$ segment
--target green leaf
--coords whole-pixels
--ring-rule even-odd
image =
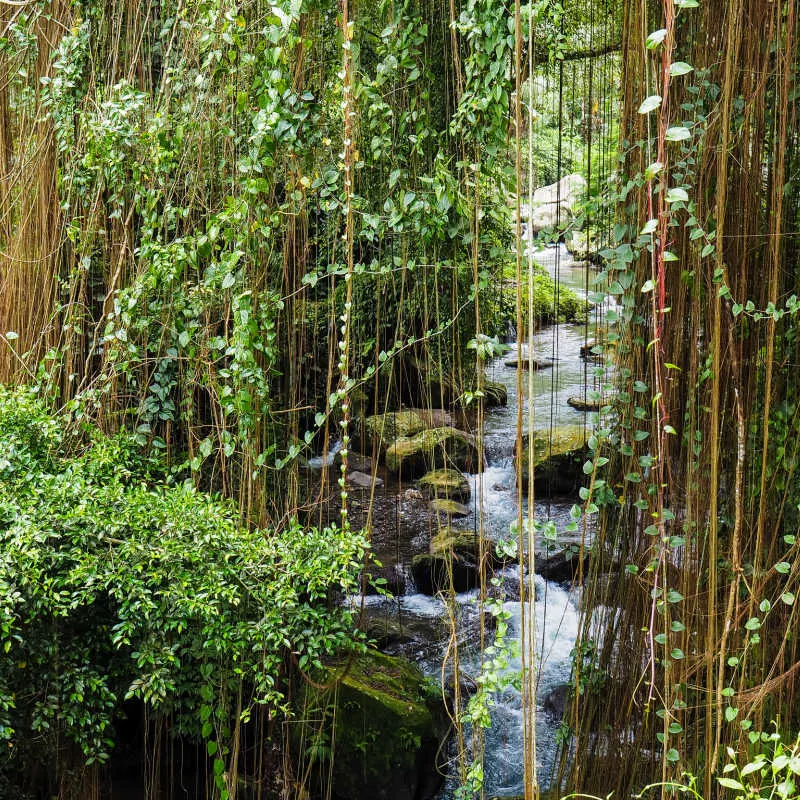
[[[785,592],[781,594],[781,601],[785,604],[790,606],[794,604],[795,600],[795,595],[791,592]]]
[[[663,98],[659,95],[652,95],[645,99],[640,105],[638,109],[638,114],[647,114],[660,107]]]
[[[731,722],[735,720],[739,712],[738,708],[733,708],[735,707],[727,706],[724,713],[725,714],[725,718],[727,722]]]
[[[665,198],[667,203],[672,204],[680,201],[684,202],[688,202],[689,198],[688,194],[684,188],[680,187],[675,187],[668,190]]]
[[[720,777],[717,779],[720,785],[725,788],[732,789],[738,791],[744,791],[744,786],[738,781],[734,779]]]
[[[649,219],[646,223],[642,228],[639,235],[644,236],[650,235],[656,231],[658,226],[658,219]]]
[[[655,176],[661,172],[663,168],[663,164],[657,161],[652,163],[646,168],[645,172],[645,176],[646,180],[652,180]]]
[[[683,141],[691,137],[691,133],[689,129],[683,126],[674,126],[669,128],[668,128],[665,134],[665,140],[672,142],[676,142]]]
[[[693,67],[685,62],[679,61],[671,64],[669,70],[670,77],[676,77],[684,75],[692,71]]]
[[[672,763],[676,762],[680,760],[680,755],[678,751],[674,748],[670,748],[667,752],[665,757],[668,761]]]
[[[643,285],[641,289],[641,293],[646,293],[651,292],[654,288],[654,282],[652,279],[648,279]]]
[[[662,28],[652,32],[647,36],[646,43],[647,50],[654,50],[661,44],[666,37],[667,33],[666,29]]]
[[[747,630],[751,631],[755,631],[761,628],[761,621],[756,617],[752,617],[746,622],[744,626]]]
[[[235,275],[231,272],[227,272],[222,281],[222,289],[227,289],[232,287],[235,283]]]

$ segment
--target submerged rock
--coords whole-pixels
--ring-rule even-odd
[[[330,779],[332,797],[341,800],[430,800],[439,789],[442,781],[436,758],[448,729],[447,722],[438,687],[424,676],[417,666],[402,658],[370,651],[328,668],[324,683],[333,685],[326,691],[317,689],[308,684],[302,689],[302,705],[305,718],[323,720],[321,728],[309,726],[304,732],[303,747],[320,773]],[[295,738],[300,742],[299,730]]]
[[[450,427],[441,427],[422,431],[411,437],[401,436],[386,450],[385,461],[387,469],[405,479],[423,476],[427,471],[444,468],[453,468],[463,472],[473,473],[482,470],[482,462],[473,436]]]
[[[470,484],[466,477],[459,471],[445,468],[428,472],[419,480],[420,490],[430,498],[437,498],[450,499],[464,503],[469,501],[471,494]]]
[[[585,442],[586,432],[582,425],[556,427],[551,430],[534,432],[533,449],[534,490],[537,497],[549,497],[574,494],[582,484],[584,477],[582,468],[586,458],[587,450]],[[529,461],[531,449],[527,436],[524,436],[521,449],[517,442],[515,459],[521,457],[522,482],[523,488],[527,491],[529,487]]]

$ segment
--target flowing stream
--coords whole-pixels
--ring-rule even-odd
[[[507,364],[520,349],[525,355],[528,345],[513,344],[512,351],[494,360],[487,371],[488,379],[504,383],[508,392],[508,406],[486,410],[483,435],[487,466],[481,475],[468,475],[472,490],[471,515],[455,522],[454,527],[477,530],[479,513],[484,534],[494,540],[512,538],[511,528],[518,516],[513,457],[518,407],[522,401],[523,423],[527,427],[528,403],[533,402],[534,429],[544,431],[565,425],[588,425],[588,415],[567,405],[570,396],[585,397],[588,382],[591,388],[593,366],[582,360],[580,350],[587,338],[585,325],[561,325],[546,328],[535,334],[531,355],[554,362],[552,367],[533,372],[533,397],[527,397],[528,375],[524,374],[524,397],[518,397],[516,367]],[[480,671],[479,622],[475,591],[456,595],[460,675],[454,678],[451,664],[442,669],[451,631],[447,608],[442,600],[417,592],[409,581],[406,594],[396,598],[362,597],[372,615],[392,616],[394,623],[410,633],[407,639],[387,649],[413,659],[428,675],[445,682],[459,680],[467,691]],[[547,581],[537,574],[534,579],[536,595],[534,624],[537,656],[537,712],[536,716],[537,774],[542,788],[551,782],[557,751],[557,734],[564,687],[570,677],[571,653],[577,634],[579,589]],[[485,733],[485,788],[487,797],[511,797],[523,794],[523,711],[520,691],[509,686],[496,701],[491,713],[492,727]],[[536,254],[536,261],[546,267],[554,279],[584,297],[588,266],[574,262],[562,244]],[[564,532],[576,497],[536,503],[536,519],[555,521],[558,532],[557,542],[536,541],[537,552],[559,550],[579,540],[580,534]],[[507,599],[503,606],[509,614],[509,638],[520,642],[521,604]],[[507,597],[519,597],[519,569],[513,566],[502,571]],[[458,784],[453,767],[439,798],[450,800]],[[519,658],[510,665],[510,672],[520,671]]]

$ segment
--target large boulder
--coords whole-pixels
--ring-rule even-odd
[[[528,230],[537,233],[548,228],[565,227],[572,223],[576,213],[578,205],[585,195],[587,183],[581,175],[575,173],[566,176],[556,183],[538,189],[534,192],[531,207],[523,206],[523,216],[527,221]]]
[[[533,457],[534,491],[537,498],[542,498],[575,494],[582,484],[584,477],[582,468],[587,456],[585,427],[578,425],[556,427],[552,430],[534,431],[532,448],[527,434],[523,438],[522,446],[518,441],[516,448],[515,458],[521,460],[522,483],[524,491],[529,489],[529,465],[532,451]]]
[[[506,406],[508,402],[508,395],[506,386],[502,383],[489,380],[485,380],[483,384],[484,405],[488,408],[502,406]]]
[[[405,479],[420,477],[429,471],[444,468],[451,468],[463,472],[474,473],[482,470],[482,459],[473,436],[450,427],[443,427],[426,430],[411,436],[401,436],[386,450],[385,459],[386,467],[392,472]]]
[[[459,471],[445,468],[431,471],[425,474],[419,481],[419,486],[425,495],[431,499],[443,499],[454,500],[460,503],[468,503],[471,495],[471,490],[469,482],[465,476]]]
[[[431,427],[418,412],[410,410],[404,410],[369,416],[363,419],[354,437],[354,448],[364,452],[371,452],[374,444],[378,454],[383,455],[390,444],[400,437],[411,437]]]
[[[302,705],[305,718],[322,720],[321,729],[305,730],[304,752],[311,756],[319,775],[330,780],[331,796],[340,800],[428,800],[436,795],[443,780],[436,757],[449,728],[438,687],[424,676],[417,666],[401,658],[369,651],[328,669],[323,683],[332,687],[328,690],[318,690],[307,683],[302,690]]]
[[[559,583],[573,583],[582,572],[584,576],[588,574],[590,561],[590,556],[588,552],[581,558],[577,547],[573,545],[548,556],[535,556],[535,572],[548,581]]]
[[[497,555],[494,543],[489,538],[484,538],[482,546],[480,539],[473,531],[444,527],[431,540],[428,553],[415,556],[412,562],[411,572],[418,591],[431,595],[449,591],[452,582],[452,587],[455,592],[463,592],[477,587],[480,583],[480,564],[482,556],[490,568],[504,563],[504,559]]]

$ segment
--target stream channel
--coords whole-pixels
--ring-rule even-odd
[[[536,728],[537,776],[542,789],[551,782],[558,747],[556,734],[560,724],[560,708],[547,699],[557,697],[570,678],[571,653],[578,632],[580,588],[549,581],[536,574],[535,629],[538,671]],[[453,521],[453,527],[477,531],[480,501],[484,534],[494,540],[511,538],[518,511],[513,458],[518,402],[516,367],[507,365],[520,348],[513,342],[511,351],[496,359],[487,368],[487,378],[504,384],[508,393],[508,405],[486,410],[484,426],[485,468],[481,476],[469,475],[472,494],[470,516]],[[562,324],[541,329],[533,338],[533,356],[553,361],[553,367],[534,372],[534,429],[544,431],[566,425],[590,425],[591,415],[567,405],[568,397],[585,397],[587,384],[594,386],[593,366],[580,356],[586,337],[586,326]],[[409,633],[382,647],[384,651],[409,657],[428,675],[440,682],[451,629],[443,600],[417,592],[406,570],[405,593],[394,598],[376,595],[353,598],[373,620],[384,618]],[[491,713],[492,726],[485,734],[484,776],[486,797],[510,797],[523,795],[523,712],[520,691],[510,686],[497,699]],[[479,673],[477,591],[456,595],[459,614],[457,635],[462,684]],[[584,297],[589,265],[574,260],[562,244],[536,253],[535,258],[557,281]],[[535,513],[538,521],[553,520],[559,533],[556,543],[537,537],[537,552],[553,553],[579,541],[580,533],[565,532],[576,496],[536,502]],[[521,624],[519,600],[507,599],[503,605],[510,615],[508,636],[519,641]],[[519,569],[515,565],[502,570],[507,598],[519,597]],[[451,775],[439,796],[439,800],[451,800],[458,783]],[[413,515],[412,505],[399,495],[398,519]],[[523,397],[523,425],[527,425],[529,397]],[[409,553],[398,554],[397,563],[409,562]],[[512,671],[521,669],[518,658],[511,665]],[[523,378],[527,393],[527,372]]]

